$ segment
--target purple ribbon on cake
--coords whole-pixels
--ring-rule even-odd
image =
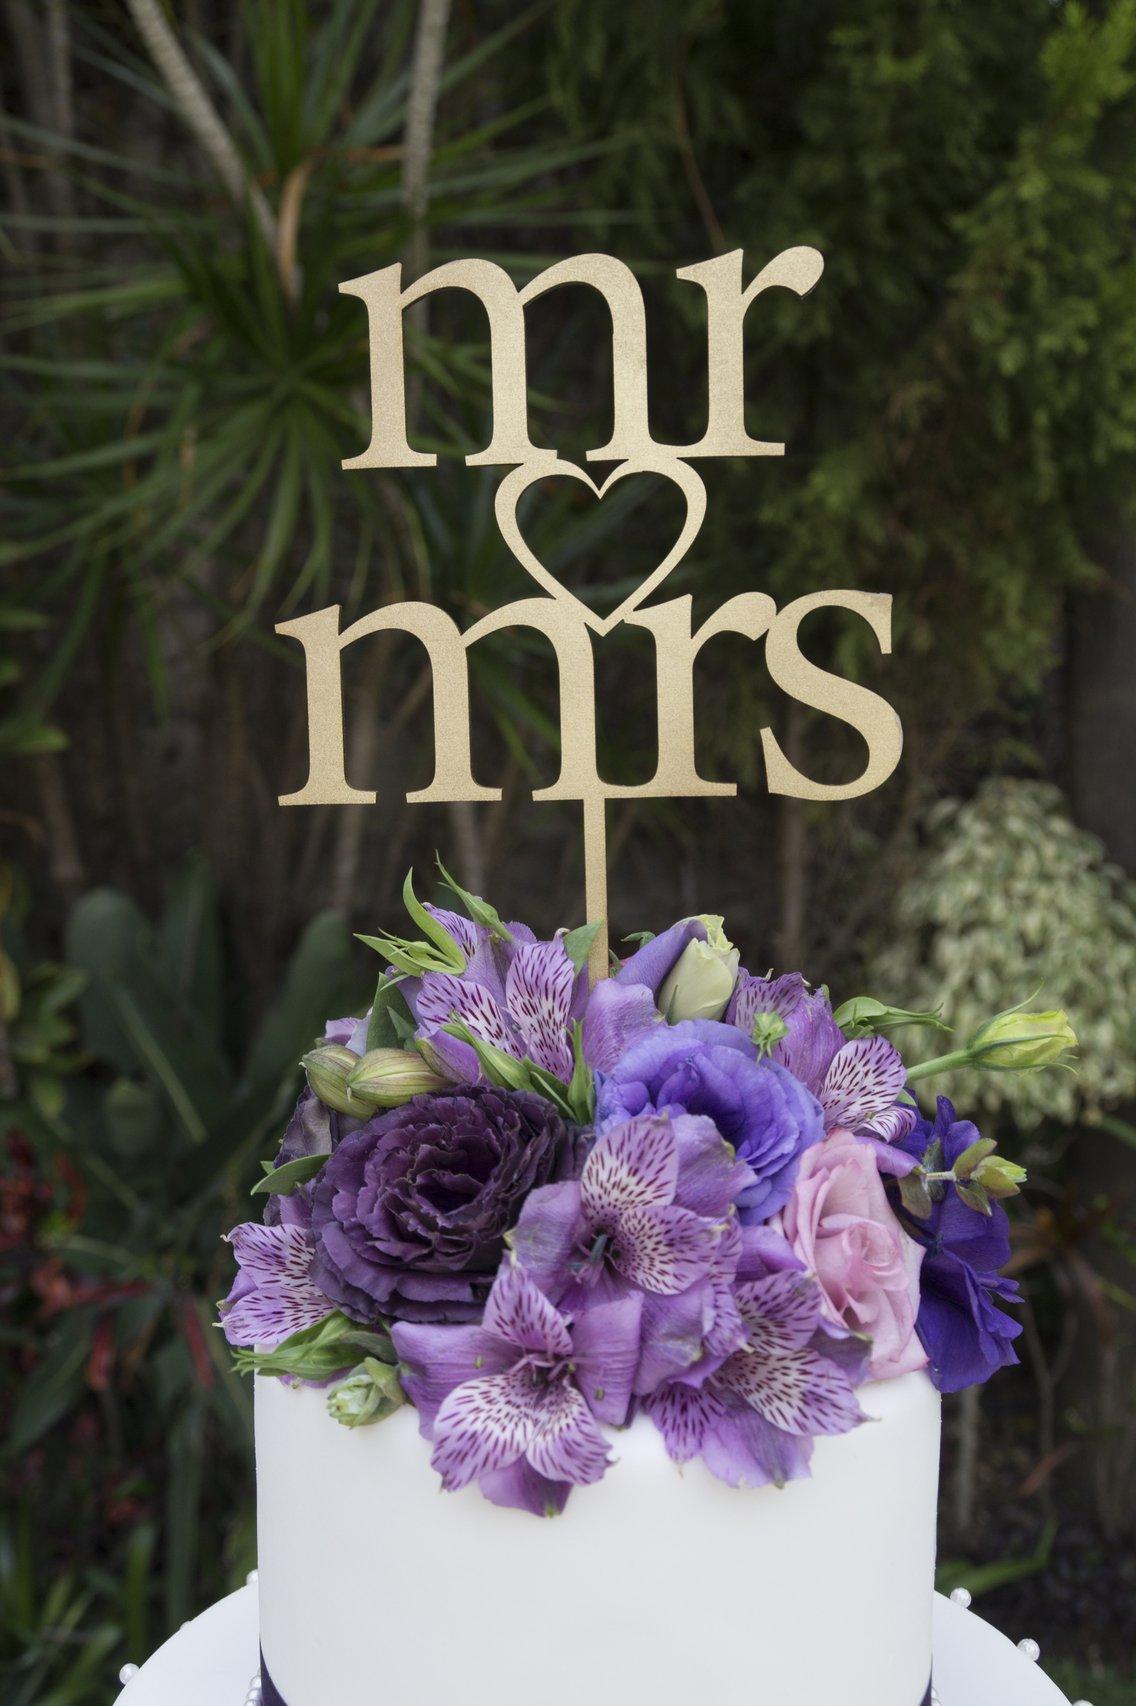
[[[272,1681],[261,1653],[262,1706],[288,1706]],[[932,1706],[931,1684],[929,1683],[926,1693],[918,1706]],[[787,1701],[783,1706],[791,1706]]]

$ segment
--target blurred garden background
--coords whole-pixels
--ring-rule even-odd
[[[302,785],[307,721],[299,649],[274,635],[277,620],[338,601],[345,620],[400,597],[430,597],[465,625],[524,589],[492,521],[496,472],[465,467],[488,421],[488,345],[476,303],[445,292],[409,327],[415,443],[441,453],[433,474],[341,470],[370,436],[365,314],[337,283],[401,259],[409,273],[467,253],[498,259],[519,282],[560,256],[597,248],[629,261],[648,294],[654,431],[680,443],[700,436],[705,405],[705,320],[674,268],[742,247],[747,279],[783,247],[813,243],[828,263],[813,296],[764,295],[747,319],[748,422],[755,436],[788,442],[786,459],[704,464],[708,522],[673,583],[703,616],[737,591],[860,587],[894,594],[894,656],[881,660],[841,618],[809,635],[815,657],[881,691],[903,716],[905,758],[885,789],[845,805],[803,805],[765,792],[757,731],[766,721],[809,773],[835,779],[860,769],[857,742],[778,696],[747,641],[722,637],[704,652],[697,682],[701,773],[741,781],[738,800],[623,803],[610,812],[613,934],[719,910],[751,969],[798,968],[835,991],[938,1007],[957,1028],[1033,994],[1068,1009],[1083,1044],[1078,1074],[954,1083],[955,1098],[1031,1170],[1032,1188],[1012,1206],[1025,1317],[1021,1368],[947,1407],[941,1585],[968,1584],[979,1611],[1016,1638],[1032,1634],[1069,1694],[1105,1706],[1136,1700],[1136,615],[1136,5],[1130,0],[546,0],[2,0],[3,414],[7,472],[0,594],[0,905],[1,1693],[10,1706],[93,1706],[112,1697],[117,1670],[245,1576],[255,1562],[250,1395],[211,1324],[230,1269],[220,1234],[238,1218],[299,1086],[299,1057],[330,1015],[363,1006],[374,966],[352,932],[397,920],[402,874],[441,855],[463,881],[542,929],[583,921],[577,810],[528,797],[555,776],[558,706],[550,654],[516,635],[472,657],[478,775],[505,788],[502,806],[405,808],[403,795],[431,777],[429,676],[415,647],[383,638],[349,669],[348,774],[379,806],[281,811],[276,797]],[[568,583],[622,597],[674,538],[671,497],[646,475],[602,503],[549,485],[531,512],[530,537]],[[528,313],[534,440],[577,458],[610,430],[610,336],[597,305],[573,286]],[[640,781],[654,769],[655,687],[649,652],[622,637],[597,649],[606,775]]]

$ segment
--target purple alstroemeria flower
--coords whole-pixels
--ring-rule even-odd
[[[699,1455],[715,1475],[735,1488],[779,1484],[808,1475],[815,1436],[846,1433],[865,1419],[854,1391],[866,1374],[868,1343],[832,1328],[824,1321],[819,1286],[803,1272],[778,1235],[764,1227],[747,1233],[734,1296],[747,1334],[746,1345],[699,1380],[679,1376],[644,1401],[644,1407],[662,1434],[669,1454],[681,1464]]]
[[[336,1306],[314,1283],[311,1276],[314,1247],[310,1234],[302,1227],[291,1225],[266,1226],[247,1222],[234,1228],[227,1236],[240,1267],[229,1296],[218,1306],[226,1339],[235,1346],[273,1348],[294,1333],[312,1326],[333,1312]]]
[[[921,1274],[921,1300],[915,1328],[929,1358],[931,1377],[940,1391],[952,1392],[984,1382],[999,1369],[1019,1362],[1012,1343],[1022,1332],[1022,1325],[998,1307],[998,1302],[1016,1304],[1021,1300],[1018,1283],[1001,1275],[1010,1258],[1009,1220],[1001,1204],[992,1200],[989,1215],[967,1206],[949,1184],[941,1201],[934,1203],[929,1220],[917,1220],[905,1209],[900,1211],[905,1226],[925,1250]],[[899,1145],[905,1153],[920,1163],[935,1140],[942,1144],[942,1159],[934,1170],[949,1170],[962,1152],[981,1137],[974,1123],[958,1119],[952,1102],[940,1096],[934,1123],[923,1119]]]
[[[403,983],[402,990],[418,1023],[418,1035],[429,1043],[434,1060],[458,1082],[477,1082],[482,1074],[473,1048],[446,1033],[443,1027],[456,1017],[479,1038],[517,1059],[527,1058],[565,1083],[571,1080],[574,1065],[572,1024],[582,1019],[584,1060],[597,1071],[609,1070],[633,1040],[661,1021],[651,990],[635,980],[604,980],[589,994],[587,970],[575,968],[563,945],[563,933],[541,942],[525,924],[509,923],[510,943],[456,914],[430,908],[466,954],[467,964],[461,973],[430,973]]]
[[[432,1463],[449,1492],[476,1482],[483,1494],[495,1503],[549,1516],[562,1510],[572,1487],[598,1481],[610,1462],[608,1442],[599,1424],[623,1425],[627,1417],[638,1354],[641,1301],[636,1294],[597,1306],[575,1321],[557,1309],[519,1265],[507,1258],[497,1276],[480,1326],[452,1327],[397,1323],[391,1334],[401,1362],[403,1385],[419,1411],[421,1432],[433,1443]]]
[[[837,1128],[870,1133],[893,1143],[912,1129],[917,1112],[897,1101],[907,1079],[901,1055],[883,1035],[847,1040],[833,1018],[831,1006],[825,991],[811,991],[801,974],[788,974],[775,978],[755,977],[744,971],[739,978],[725,1017],[745,1035],[750,1037],[757,1014],[774,1013],[784,1021],[788,1031],[772,1048],[769,1059],[785,1067],[814,1093],[822,1106],[826,1133]]]
[[[752,1169],[736,1159],[711,1119],[683,1116],[642,1116],[610,1129],[597,1139],[578,1180],[539,1189],[528,1198],[510,1241],[517,1259],[544,1292],[573,1315],[635,1290],[644,1294],[643,1346],[635,1390],[640,1394],[699,1359],[708,1349],[733,1350],[742,1340],[741,1326],[729,1286],[735,1266],[727,1261],[724,1285],[722,1239],[735,1219],[733,1201],[753,1180]]]
[[[823,1137],[823,1120],[817,1099],[782,1065],[757,1060],[755,1046],[731,1024],[694,1020],[652,1030],[637,1042],[598,1085],[596,1124],[598,1132],[644,1113],[698,1114],[708,1117],[751,1170],[754,1179],[736,1199],[743,1222],[767,1221],[786,1204],[802,1152]]]
[[[418,1035],[429,1042],[432,1054],[460,1082],[476,1082],[481,1070],[472,1047],[446,1034],[443,1027],[455,1019],[462,1020],[477,1037],[516,1059],[528,1058],[566,1083],[572,1076],[571,1022],[583,1017],[587,993],[587,972],[577,971],[558,936],[549,941],[537,941],[524,925],[510,924],[511,944],[485,932],[471,953],[467,941],[460,942],[468,957],[462,973],[430,972],[401,986],[418,1024]],[[450,914],[441,917],[450,929]]]

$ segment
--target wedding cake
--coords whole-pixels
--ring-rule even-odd
[[[305,1061],[308,1086],[259,1186],[266,1214],[229,1234],[240,1271],[220,1315],[240,1368],[255,1372],[260,1602],[264,1699],[292,1706],[407,1699],[486,1706],[537,1698],[548,1706],[634,1691],[665,1706],[921,1706],[929,1699],[940,1393],[973,1384],[1014,1360],[1005,1198],[1024,1176],[942,1096],[929,1118],[909,1086],[958,1064],[1017,1068],[1057,1057],[1069,1038],[1060,1015],[999,1014],[963,1047],[908,1067],[890,1037],[899,1027],[942,1022],[862,996],[837,1008],[799,975],[750,975],[715,917],[686,918],[589,977],[589,928],[542,939],[453,884],[469,915],[419,903],[408,878],[406,899],[423,937],[366,937],[388,964],[366,1016],[334,1021]]]

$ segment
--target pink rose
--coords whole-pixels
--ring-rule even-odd
[[[922,1249],[904,1231],[890,1208],[871,1147],[840,1128],[804,1153],[791,1197],[783,1213],[784,1232],[798,1257],[816,1274],[831,1318],[857,1333],[872,1339],[871,1376],[880,1380],[924,1367],[928,1361],[915,1333]]]

